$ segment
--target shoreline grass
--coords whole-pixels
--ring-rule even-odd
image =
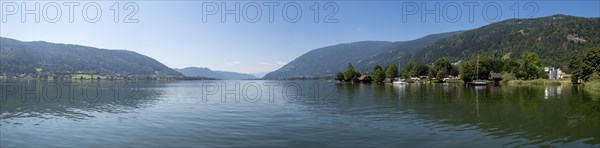
[[[451,80],[447,80],[444,82],[449,83],[464,83],[464,81],[460,79],[449,79]]]
[[[589,92],[590,95],[595,96],[600,96],[600,81],[590,81],[592,82],[587,82],[583,83],[583,89],[588,92]],[[591,98],[595,101],[600,101],[600,97],[593,97]]]
[[[584,84],[584,88],[590,90],[598,92],[600,92],[600,81],[594,81],[590,82],[585,82]]]
[[[509,80],[506,82],[505,83],[509,85],[571,85],[571,83],[570,79],[560,79],[556,80],[542,79],[536,79],[534,80]]]

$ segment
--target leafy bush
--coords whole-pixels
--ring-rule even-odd
[[[502,80],[503,82],[507,82],[513,80],[517,80],[517,79],[514,73],[507,72],[503,72],[501,75]]]

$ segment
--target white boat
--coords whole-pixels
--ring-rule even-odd
[[[396,81],[392,82],[393,85],[397,85],[408,84],[406,82],[400,81]]]
[[[392,84],[395,85],[403,85],[408,83],[402,80],[404,79],[398,78],[394,78]],[[399,75],[400,71],[400,70],[399,67],[397,72]],[[400,64],[397,66],[400,67]]]
[[[399,85],[406,84],[408,83],[402,80],[403,79],[395,78],[393,82],[391,83],[394,85]]]
[[[475,80],[470,83],[473,85],[488,85],[489,83],[489,81],[485,80]]]

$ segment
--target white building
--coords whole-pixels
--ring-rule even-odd
[[[562,74],[561,76],[562,70],[561,72],[560,68],[552,68],[546,67],[545,66],[544,71],[548,73],[549,79],[562,79]]]

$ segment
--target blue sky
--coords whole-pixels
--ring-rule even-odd
[[[134,51],[151,57],[170,67],[179,68],[192,66],[199,67],[208,67],[214,70],[220,70],[249,73],[255,73],[273,71],[306,52],[316,48],[343,43],[368,40],[398,41],[411,40],[430,34],[477,28],[497,21],[514,18],[542,17],[557,14],[563,14],[586,17],[600,17],[600,2],[595,0],[587,1],[558,0],[542,1],[320,1],[134,1],[103,1],[95,3],[91,1],[71,1],[67,4],[63,1],[39,1],[39,11],[28,11],[34,14],[21,15],[23,3],[19,1],[6,1],[1,2],[0,36],[26,41],[43,41],[84,45],[108,49],[124,49]],[[234,9],[237,2],[240,10],[225,15],[226,21],[221,21],[223,3],[228,10]],[[123,23],[126,16],[132,12],[135,7],[137,11],[129,21],[138,20],[134,23]],[[36,1],[26,1],[25,5],[28,10],[34,9]],[[73,9],[73,22],[69,21],[69,6],[76,3]],[[96,19],[96,7],[102,10],[102,16]],[[296,7],[301,9],[301,17],[297,18]],[[269,6],[273,6],[273,18],[269,14]],[[257,16],[257,5],[261,10],[260,20]],[[240,21],[236,23],[234,13],[240,17]],[[318,13],[314,10],[316,2],[319,6]],[[61,12],[60,19],[56,18],[57,10]],[[39,22],[35,22],[35,14],[40,17]],[[325,20],[326,15],[335,14],[329,19]],[[214,11],[213,6],[217,6],[220,10]],[[114,8],[119,8],[118,17]],[[468,6],[474,6],[471,13]],[[315,12],[319,19],[315,22]],[[25,22],[20,21],[24,15]],[[439,22],[434,21],[437,15]],[[422,11],[424,7],[430,11]],[[18,11],[13,9],[17,5]],[[113,18],[118,18],[116,23]]]

